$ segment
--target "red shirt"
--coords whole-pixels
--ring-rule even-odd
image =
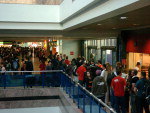
[[[70,64],[70,62],[67,58],[64,62],[68,65]]]
[[[102,68],[103,66],[100,64],[96,66],[98,66],[98,67]]]
[[[86,68],[83,66],[81,66],[77,69],[78,79],[79,80],[83,81],[84,79],[84,72],[86,72]]]
[[[42,71],[46,69],[46,64],[42,64],[44,63],[40,64],[39,69],[40,67],[40,71]]]
[[[125,93],[124,89],[126,85],[126,83],[125,79],[119,76],[118,76],[114,78],[113,77],[111,84],[112,88],[113,87],[115,97],[116,96],[124,96],[124,91]]]

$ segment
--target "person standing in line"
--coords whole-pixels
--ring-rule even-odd
[[[111,87],[111,83],[113,78],[117,76],[116,70],[115,72],[112,72],[109,76],[108,74],[107,81],[107,85],[110,89],[109,88],[110,98],[109,96],[110,100],[110,104],[113,109],[115,107],[115,103],[114,92]]]
[[[125,106],[125,102],[124,97],[126,84],[126,80],[120,76],[122,75],[121,70],[117,70],[116,74],[117,72],[117,77],[115,77],[112,79],[111,86],[114,92],[115,100],[115,109],[117,113],[126,113]]]
[[[4,64],[2,62],[1,67],[2,67],[1,70],[2,75],[5,75],[6,69]]]
[[[104,70],[102,71],[100,76],[104,77],[104,78],[106,82],[107,78],[108,72],[106,68],[107,68],[105,63],[104,65],[103,63],[102,69]]]
[[[76,72],[78,76],[78,81],[82,86],[84,83],[84,72],[86,72],[86,67],[85,69],[86,63],[84,61],[83,64],[78,68]]]
[[[145,97],[143,93],[145,88],[144,87],[146,83],[150,84],[148,80],[146,80],[146,72],[141,72],[141,79],[137,81],[135,86],[134,90],[137,94],[137,113],[143,113],[143,107],[145,111],[145,113],[150,113],[148,102],[147,102]]]
[[[53,74],[50,72],[46,72],[45,79],[46,85],[49,87],[54,83],[53,78]],[[46,66],[46,71],[48,71],[52,70],[52,62],[50,61],[48,61],[48,64]]]
[[[69,59],[68,61],[68,56],[66,56],[65,63],[67,65],[71,64],[70,63]]]
[[[107,84],[106,80],[107,81],[108,74],[107,67],[106,63],[105,65],[104,63],[102,68],[103,70],[100,76],[103,77],[106,83]],[[108,89],[109,90],[107,85],[107,90],[107,91],[105,95],[105,103],[108,104],[108,96],[109,94],[108,91],[109,93]]]
[[[46,66],[45,61],[41,61],[41,64],[39,65],[40,71],[46,71],[44,70],[46,70]],[[41,75],[45,73],[41,72],[40,72],[41,74]]]
[[[133,69],[137,70],[138,73],[137,74],[138,77],[140,77],[141,71],[141,66],[140,62],[137,62],[136,67]]]
[[[48,64],[46,66],[46,70],[52,70],[52,62],[50,61],[48,61]]]
[[[130,86],[130,99],[131,109],[131,113],[137,113],[137,100],[136,95],[134,91],[134,88],[136,83],[139,79],[137,75],[138,71],[137,70],[133,70],[131,73],[132,79],[131,77]]]
[[[102,68],[102,65],[100,60],[98,60],[97,66],[100,68]]]
[[[92,84],[92,92],[96,97],[100,99],[104,102],[105,100],[105,95],[107,91],[106,81],[105,81],[103,77],[98,75],[98,76],[95,77]]]

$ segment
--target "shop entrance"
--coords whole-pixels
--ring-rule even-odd
[[[105,62],[109,62],[111,66],[112,65],[114,68],[116,64],[116,47],[112,46],[104,46],[106,47],[101,47],[101,58],[102,64],[107,63]]]

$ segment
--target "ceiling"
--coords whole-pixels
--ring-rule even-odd
[[[50,31],[28,30],[0,30],[0,40],[9,40],[34,41],[42,41],[53,37],[57,37],[57,39],[71,39],[75,40],[84,39],[97,39],[104,38],[117,37],[119,33],[123,30],[129,30],[150,29],[150,6],[148,6],[140,9],[129,12],[101,21],[91,24],[85,26],[69,31]],[[127,17],[127,19],[119,19],[122,17]]]
[[[61,4],[63,0],[0,0],[0,3],[15,4],[30,4],[43,5],[60,5]]]
[[[87,30],[86,29],[90,30],[90,29],[98,31],[107,30],[130,30],[139,29],[146,28],[150,28],[150,6],[149,6],[136,10],[123,14],[117,16],[101,21],[94,23],[77,29],[83,29]],[[128,17],[125,19],[119,19],[122,17]]]

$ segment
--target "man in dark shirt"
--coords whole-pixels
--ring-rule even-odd
[[[143,113],[143,107],[145,109],[145,113],[150,113],[148,104],[144,96],[143,95],[144,89],[144,85],[147,81],[148,82],[150,81],[146,80],[146,72],[141,72],[141,79],[137,81],[135,86],[134,91],[137,92],[137,113]]]
[[[131,81],[130,85],[131,83],[130,90],[131,90],[130,94],[131,100],[130,99],[131,105],[131,113],[137,113],[137,105],[136,100],[137,102],[136,97],[136,95],[134,91],[135,85],[136,83],[139,79],[137,76],[138,71],[137,70],[133,70],[131,73],[133,76],[131,80]]]

